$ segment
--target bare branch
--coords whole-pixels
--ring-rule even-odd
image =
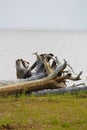
[[[57,82],[62,82],[66,80],[67,79],[74,81],[81,80],[80,75],[81,77],[82,72],[82,70],[76,77],[72,77],[72,74],[70,73],[66,74],[65,76],[57,77],[56,81],[57,79]]]

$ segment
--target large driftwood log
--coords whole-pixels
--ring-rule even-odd
[[[20,82],[21,80],[21,83],[16,83],[11,85],[8,85],[4,87],[0,87],[0,93],[1,95],[6,94],[4,95],[15,94],[20,93],[24,91],[29,92],[40,90],[47,89],[51,88],[51,89],[59,87],[59,88],[64,87],[65,84],[61,83],[56,84],[58,83],[55,81],[55,80],[57,76],[58,73],[64,69],[65,69],[65,68],[67,64],[66,60],[63,65],[58,66],[54,72],[48,76],[44,78],[32,81],[27,81],[30,79],[20,80],[18,81]],[[27,82],[24,82],[25,81]]]
[[[24,91],[29,93],[33,91],[43,90],[46,89],[50,89],[63,88],[67,87],[66,82],[68,80],[74,80],[72,81],[80,80],[80,76],[82,73],[81,71],[76,77],[72,77],[72,74],[65,70],[67,67],[67,63],[64,59],[64,64],[61,64],[56,56],[56,58],[52,57],[55,55],[51,54],[43,54],[33,53],[36,55],[37,59],[33,65],[29,67],[29,63],[21,59],[16,60],[16,72],[18,80],[14,81],[4,81],[0,82],[0,95],[5,95],[18,94],[24,92]],[[53,60],[51,64],[50,61],[50,60]]]
[[[32,94],[37,96],[49,94],[59,94],[72,93],[76,93],[84,91],[87,91],[87,86],[83,83],[78,84],[70,87],[55,89],[47,89],[33,92],[30,93],[30,96]]]

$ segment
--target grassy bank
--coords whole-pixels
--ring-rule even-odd
[[[53,95],[39,96],[37,97],[32,95],[30,96],[25,96],[23,93],[21,96],[17,97],[12,96],[10,97],[6,97],[4,98],[0,97],[0,130],[6,130],[10,129],[15,130],[54,130],[86,130],[87,128],[87,93],[85,92],[79,92],[81,93],[73,94],[57,95]]]

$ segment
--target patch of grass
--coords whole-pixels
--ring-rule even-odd
[[[56,117],[52,117],[50,120],[50,124],[54,126],[56,126],[60,124],[60,122]]]
[[[24,93],[16,97],[14,96],[9,96],[4,98],[0,97],[0,129],[5,129],[5,127],[11,127],[11,129],[18,130],[28,130],[29,128],[32,130],[39,130],[37,129],[44,130],[58,130],[56,129],[63,130],[78,130],[76,129],[83,130],[81,129],[86,130],[87,128],[87,94],[86,92],[82,92],[80,93],[70,94],[58,95],[54,95],[36,96],[32,95],[30,96],[26,96],[26,94]]]
[[[62,126],[63,127],[68,128],[66,127],[70,127],[70,124],[66,122],[67,123],[63,123]]]

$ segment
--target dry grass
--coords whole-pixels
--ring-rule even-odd
[[[83,93],[74,94],[56,95],[37,96],[39,97],[33,96],[25,96],[24,94],[18,97],[11,96],[11,97],[0,98],[0,130],[10,130],[8,129],[15,130],[56,130],[86,130],[87,128],[87,96],[86,92],[81,92]]]

